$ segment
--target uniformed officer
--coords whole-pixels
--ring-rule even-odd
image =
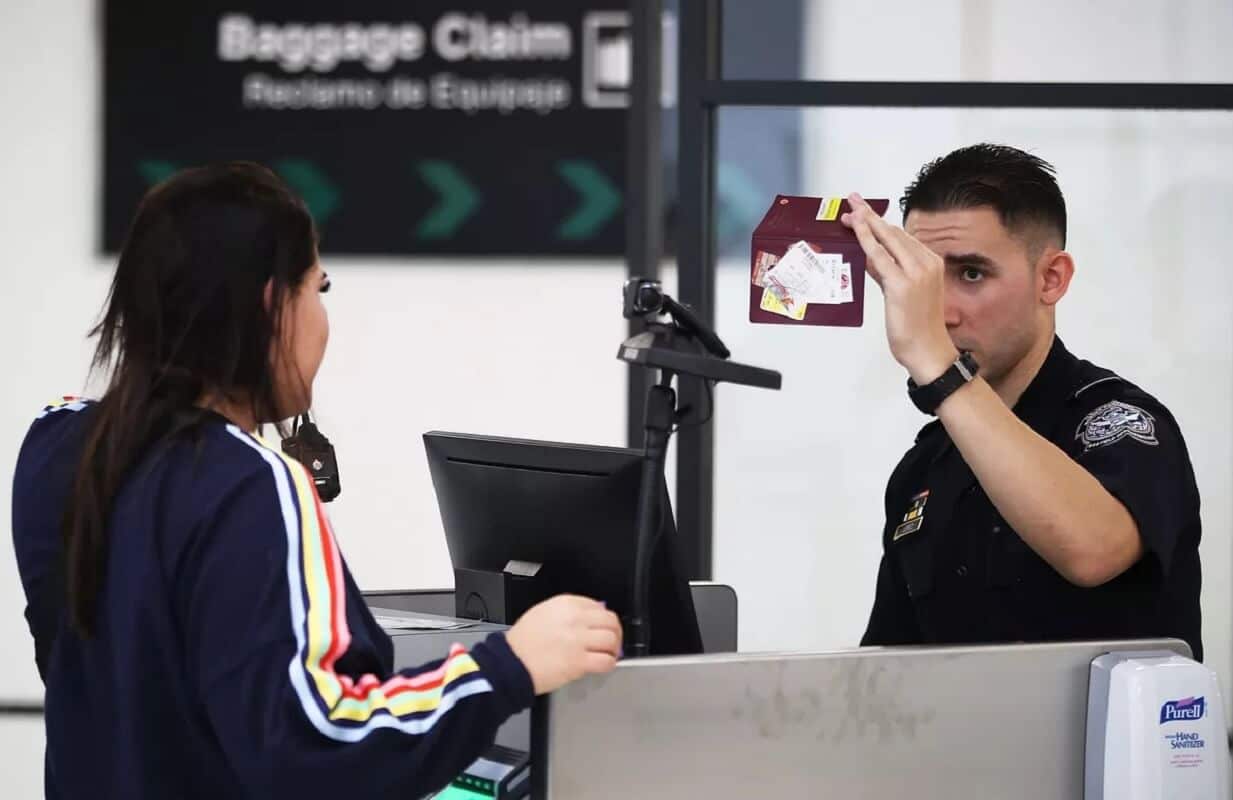
[[[1074,272],[1073,258],[1065,250],[1066,210],[1051,164],[1014,148],[984,144],[963,148],[926,165],[904,194],[904,229],[884,221],[855,194],[844,222],[854,230],[868,258],[868,271],[883,290],[888,341],[893,356],[909,372],[909,397],[923,412],[935,415],[893,472],[885,496],[886,523],[874,605],[862,644],[962,643],[1156,637],[1183,638],[1201,660],[1199,497],[1189,457],[1176,420],[1158,400],[1122,377],[1070,354],[1055,333],[1055,306],[1066,293]]]

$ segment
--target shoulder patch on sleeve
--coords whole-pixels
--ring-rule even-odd
[[[1113,444],[1128,437],[1146,445],[1155,446],[1159,444],[1156,435],[1156,422],[1152,415],[1140,407],[1114,399],[1098,407],[1084,417],[1076,431],[1075,438],[1083,443],[1085,452],[1103,446]]]

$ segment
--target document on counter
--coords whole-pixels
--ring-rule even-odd
[[[436,618],[390,616],[382,615],[374,615],[375,619],[382,628],[387,629],[414,630],[454,630],[463,629],[474,626],[474,622],[470,621],[452,620]]]

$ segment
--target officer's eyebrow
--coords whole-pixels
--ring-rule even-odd
[[[971,252],[973,253],[948,254],[943,258],[948,266],[957,267],[980,267],[988,269],[995,269],[996,265],[990,258],[979,253]]]

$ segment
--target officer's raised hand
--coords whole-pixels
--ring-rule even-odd
[[[918,384],[926,384],[938,377],[955,361],[958,353],[947,332],[944,299],[945,264],[943,258],[902,229],[887,222],[870,207],[859,194],[853,193],[848,199],[853,211],[842,216],[841,221],[854,231],[867,257],[867,270],[884,292],[887,336],[892,354]]]

